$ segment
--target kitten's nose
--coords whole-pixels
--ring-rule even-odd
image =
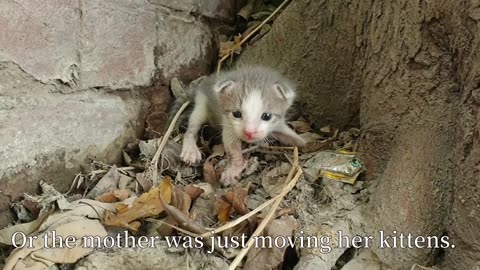
[[[253,130],[244,130],[244,134],[246,138],[250,140],[251,138],[252,140],[255,136],[255,133],[257,133]]]

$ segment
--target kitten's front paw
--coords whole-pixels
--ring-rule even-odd
[[[202,155],[196,143],[189,140],[185,140],[183,144],[182,151],[180,156],[182,160],[186,163],[190,165],[200,162],[202,158]]]
[[[238,180],[241,176],[242,171],[244,170],[246,166],[246,162],[243,162],[243,164],[235,165],[231,164],[226,167],[223,172],[220,179],[221,184],[226,187],[227,186],[232,186],[238,183]]]

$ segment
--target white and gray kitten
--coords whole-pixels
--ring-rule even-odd
[[[241,153],[242,141],[249,143],[261,143],[266,141],[270,138],[274,138],[285,144],[299,146],[303,145],[305,141],[286,125],[285,116],[295,97],[295,92],[293,84],[276,71],[263,67],[243,67],[235,70],[224,72],[210,77],[204,80],[196,91],[194,109],[189,119],[188,128],[184,138],[181,156],[184,162],[191,164],[199,162],[202,157],[197,145],[197,133],[205,122],[222,126],[222,139],[229,162],[221,176],[220,182],[226,186],[235,184],[247,164]]]

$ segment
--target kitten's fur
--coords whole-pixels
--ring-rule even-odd
[[[234,184],[246,165],[241,153],[241,142],[245,141],[250,143],[263,142],[272,137],[286,144],[299,146],[304,144],[304,140],[288,127],[285,121],[285,116],[295,97],[294,84],[272,69],[256,66],[258,67],[245,67],[211,76],[202,82],[195,95],[195,106],[189,120],[188,130],[185,135],[181,157],[186,163],[195,163],[201,161],[201,154],[196,144],[197,134],[202,125],[207,121],[213,124],[219,124],[222,128],[222,137],[226,152],[230,160],[221,177],[222,184],[227,185]],[[240,113],[241,117],[236,117],[234,112]]]

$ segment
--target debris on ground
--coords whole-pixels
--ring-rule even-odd
[[[37,196],[26,195],[16,208],[21,222],[30,221],[0,231],[0,242],[9,245],[15,245],[9,241],[14,231],[38,237],[32,244],[36,248],[29,248],[16,243],[17,247],[6,260],[5,269],[43,269],[55,264],[72,264],[86,256],[76,268],[80,269],[96,258],[104,258],[117,255],[111,253],[123,254],[133,261],[147,255],[137,249],[113,249],[104,241],[97,246],[82,247],[82,236],[93,235],[103,238],[124,231],[128,232],[114,241],[123,243],[133,236],[138,241],[143,237],[157,237],[161,247],[148,247],[165,249],[165,256],[170,256],[165,246],[167,237],[183,237],[183,256],[193,258],[198,250],[209,251],[204,260],[218,263],[215,257],[233,261],[234,267],[243,263],[243,269],[272,269],[291,263],[284,260],[287,245],[279,247],[242,249],[247,239],[262,236],[292,238],[299,236],[299,232],[320,237],[328,235],[335,238],[335,231],[342,230],[347,234],[351,233],[351,220],[355,220],[355,216],[345,217],[347,212],[355,213],[356,206],[365,196],[361,182],[355,182],[352,186],[338,182],[327,173],[356,178],[364,169],[359,157],[350,146],[358,144],[359,130],[339,131],[330,127],[314,130],[311,124],[300,118],[289,123],[298,133],[308,139],[308,145],[299,149],[275,145],[267,146],[245,146],[245,156],[248,162],[241,181],[234,187],[222,188],[218,180],[226,162],[225,151],[215,132],[205,132],[200,135],[205,158],[203,163],[193,167],[185,164],[179,160],[183,132],[186,122],[185,117],[180,125],[172,122],[165,136],[128,145],[124,152],[125,167],[94,162],[90,173],[77,175],[70,191],[66,195],[58,193],[50,186],[42,182],[42,194]],[[302,247],[296,252],[300,259],[299,265],[307,263],[305,258],[315,258],[333,266],[344,250],[337,249],[329,253],[322,253],[320,249],[310,249]],[[52,250],[48,241],[51,231],[56,231],[60,247]],[[75,248],[65,247],[67,235],[77,240]],[[229,245],[225,239],[243,239],[242,246]],[[321,150],[313,151],[312,145],[324,144]],[[207,241],[213,232],[218,239],[212,242]],[[189,239],[198,239],[198,243],[188,243]],[[122,247],[131,248],[131,244]]]
[[[218,181],[227,161],[219,132],[213,127],[205,126],[200,133],[199,144],[204,158],[200,164],[193,166],[186,165],[179,158],[188,117],[181,113],[188,105],[188,101],[169,115],[158,115],[147,120],[148,139],[130,143],[123,151],[124,165],[106,164],[94,160],[90,172],[77,174],[67,194],[61,194],[48,184],[41,182],[42,195],[26,195],[12,206],[18,217],[18,224],[0,231],[0,244],[16,247],[6,260],[4,269],[46,269],[55,265],[62,267],[75,264],[74,269],[130,269],[130,264],[147,270],[153,264],[165,269],[234,269],[240,266],[244,269],[292,269],[311,269],[312,264],[321,269],[332,269],[347,248],[334,248],[327,253],[328,246],[332,247],[339,242],[337,231],[341,231],[348,236],[355,235],[360,222],[359,206],[368,201],[368,191],[359,176],[365,170],[358,149],[360,130],[355,128],[343,131],[329,126],[317,129],[303,118],[293,119],[288,123],[308,143],[300,148],[271,145],[267,146],[245,145],[243,154],[248,161],[240,182],[235,187],[223,188]],[[268,25],[288,1],[251,1],[238,14],[239,20],[246,24],[235,33],[224,37],[220,45],[219,69],[225,60],[240,52],[248,41],[253,42],[270,29]],[[318,247],[300,246],[296,240],[307,236],[332,239],[327,245]],[[175,77],[171,83],[171,91],[177,99],[186,96],[199,79],[187,88]],[[277,241],[265,243],[269,248],[259,248],[255,241],[259,239],[283,239],[285,244],[278,245]]]

